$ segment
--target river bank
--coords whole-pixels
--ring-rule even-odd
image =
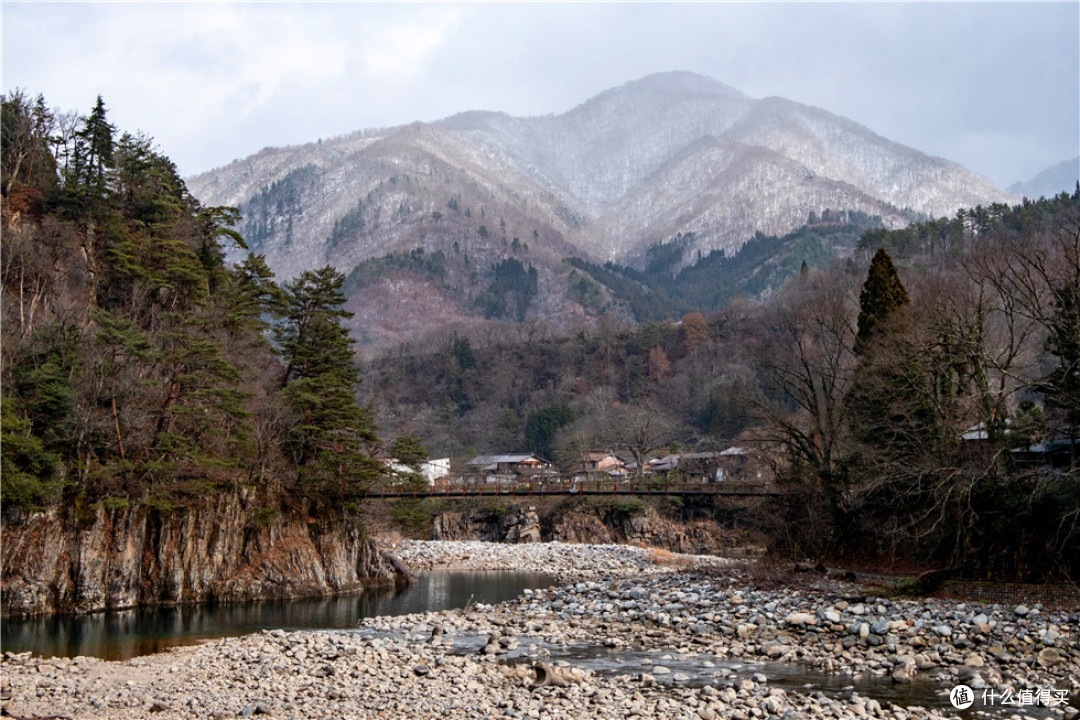
[[[354,632],[264,632],[116,663],[80,658],[69,661],[5,655],[3,667],[5,711],[15,717],[58,716],[73,718],[228,718],[262,714],[277,718],[609,718],[613,716],[651,718],[887,718],[902,720],[952,716],[952,708],[903,706],[852,693],[826,695],[811,687],[801,691],[776,687],[765,672],[746,678],[730,671],[722,662],[785,661],[853,678],[876,676],[891,684],[930,679],[945,691],[963,683],[981,698],[983,691],[1056,701],[1063,690],[1066,704],[1044,709],[1044,717],[1076,717],[1080,676],[1077,612],[1025,606],[974,605],[934,599],[905,600],[862,596],[856,586],[821,577],[807,578],[796,587],[769,586],[732,561],[623,546],[541,545],[405,542],[393,550],[410,568],[514,569],[556,573],[563,582],[498,605],[364,620]],[[567,684],[538,686],[530,663],[551,663],[558,648],[579,643],[603,646],[614,652],[646,649],[699,668],[710,679],[699,683],[657,661],[651,671],[606,675],[570,667],[555,671]],[[1025,708],[1002,705],[993,706],[1013,714]],[[498,661],[516,653],[516,663]]]

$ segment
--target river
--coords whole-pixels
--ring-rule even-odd
[[[209,639],[243,635],[266,629],[338,629],[354,627],[360,618],[387,615],[400,615],[465,607],[469,603],[498,603],[520,595],[523,589],[545,587],[554,583],[554,577],[541,573],[519,572],[436,572],[419,575],[416,583],[401,589],[374,589],[359,593],[326,598],[225,604],[219,603],[100,612],[84,615],[56,615],[45,617],[0,619],[0,650],[8,652],[30,651],[42,656],[90,656],[110,660],[123,660]]]

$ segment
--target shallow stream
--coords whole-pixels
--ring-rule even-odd
[[[499,658],[503,662],[513,664],[558,663],[593,671],[600,677],[629,676],[636,677],[642,673],[652,674],[657,685],[675,684],[688,687],[724,687],[748,679],[792,692],[811,694],[820,693],[834,699],[847,699],[855,695],[876,700],[885,707],[888,702],[902,707],[917,706],[936,709],[966,720],[982,717],[1000,717],[1017,715],[1038,720],[1055,717],[1047,708],[1030,706],[998,707],[982,706],[979,702],[963,712],[951,707],[948,696],[951,685],[935,679],[928,673],[922,673],[911,683],[895,684],[889,676],[869,674],[853,676],[829,673],[795,663],[772,661],[735,661],[702,653],[681,653],[670,650],[648,650],[625,648],[610,648],[601,644],[553,642],[549,639],[518,637]],[[443,635],[444,641],[453,639],[448,652],[461,655],[478,654],[487,642],[489,635]],[[422,643],[430,636],[425,632],[396,632],[390,634]],[[363,630],[349,630],[365,636],[374,637],[387,634]],[[666,668],[668,672],[657,672],[658,667]]]
[[[218,603],[99,612],[85,615],[56,615],[39,618],[0,618],[0,651],[31,652],[46,657],[90,656],[110,660],[123,660],[209,639],[254,633],[265,629],[308,630],[354,628],[359,618],[409,614],[465,607],[468,603],[499,603],[519,596],[525,588],[548,587],[556,582],[551,575],[529,572],[434,572],[418,576],[417,582],[403,589],[373,589],[360,593],[326,598],[238,603]]]

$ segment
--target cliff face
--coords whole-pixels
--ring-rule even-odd
[[[112,511],[99,507],[89,516],[80,516],[68,507],[20,518],[5,518],[0,545],[2,549],[2,612],[20,614],[41,614],[60,611],[86,612],[149,605],[209,601],[235,601],[312,596],[355,590],[376,584],[391,584],[403,578],[356,523],[341,515],[310,517],[304,512],[283,515],[261,523],[254,506],[237,493],[221,495],[206,505],[159,514],[143,506]]]
[[[514,505],[495,513],[483,508],[444,511],[434,518],[430,537],[434,540],[481,540],[512,543],[548,541],[594,544],[626,543],[686,553],[714,553],[732,547],[731,532],[726,532],[717,522],[709,520],[681,521],[666,517],[647,504],[632,513],[586,508],[540,507],[529,505]]]

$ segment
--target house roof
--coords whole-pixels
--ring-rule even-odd
[[[716,458],[723,453],[709,452],[697,452],[695,453],[685,453],[678,456],[680,460],[710,460]]]
[[[517,464],[530,462],[537,463],[545,463],[547,462],[532,454],[507,454],[505,455],[496,455],[478,456],[466,464],[469,466],[484,466],[496,464]]]
[[[988,440],[990,435],[985,422],[981,422],[964,431],[959,438],[966,441],[977,440]],[[1011,434],[1011,429],[1012,419],[1008,417],[1005,421],[1006,427],[1004,431],[1006,435]]]

